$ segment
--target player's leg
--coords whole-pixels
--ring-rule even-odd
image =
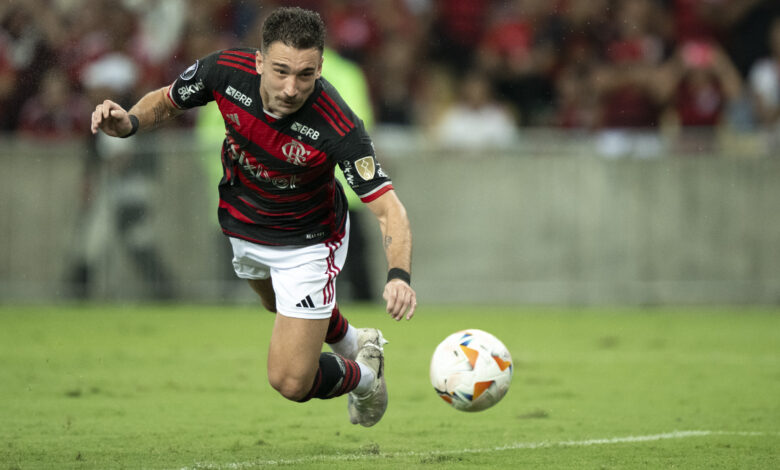
[[[351,392],[349,406],[351,422],[368,426],[375,424],[383,415],[387,405],[387,395],[384,383],[383,345],[384,341],[379,331],[374,329],[354,329],[339,312],[335,300],[335,279],[344,263],[348,242],[348,234],[341,241],[291,249],[262,246],[231,237],[234,253],[233,265],[238,276],[250,280],[250,285],[260,296],[266,309],[278,312],[269,348],[268,373],[270,384],[288,399],[304,402],[312,398],[332,398]],[[324,341],[351,357],[350,349],[357,349],[355,356],[358,360],[327,352],[320,352]]]
[[[325,338],[325,342],[329,345],[334,352],[346,358],[354,360],[357,356],[358,348],[358,337],[360,330],[351,325],[346,318],[341,313],[337,303],[332,311]],[[268,279],[250,279],[248,281],[253,290],[259,295],[262,304],[270,313],[276,313],[276,301],[272,283],[270,278]]]
[[[328,389],[334,396],[349,392],[360,380],[359,366],[343,367],[333,358],[321,358],[322,344],[330,329],[334,329],[333,338],[342,340],[346,335],[346,323],[340,320],[340,315],[331,314],[333,321],[328,317],[317,319],[307,318],[303,315],[293,316],[277,315],[269,346],[268,369],[269,383],[286,398],[299,401],[321,395],[326,398],[327,393],[321,392],[333,381],[331,369],[345,369],[347,377],[339,377],[348,386],[344,391]],[[260,246],[240,239],[230,238],[234,254],[233,263],[236,274],[247,281],[260,298],[264,308],[273,313],[277,313],[277,299],[271,275],[271,265],[284,260],[285,255],[271,248]],[[294,272],[282,271],[277,277],[284,286],[283,292],[288,293],[290,284],[297,285],[304,276],[299,276]],[[282,302],[288,312],[294,309],[300,314],[300,309],[289,306],[289,297],[285,297]],[[322,384],[323,368],[327,380]]]
[[[288,317],[280,313],[276,317],[268,354],[268,376],[270,384],[286,398],[304,403],[312,398],[329,399],[349,393],[348,409],[352,423],[370,427],[379,421],[387,408],[387,393],[384,374],[383,346],[386,342],[377,329],[362,329],[360,333],[359,348],[356,360],[351,360],[337,354],[320,351],[330,322],[330,318],[316,319],[307,319]]]
[[[268,363],[268,379],[273,388],[286,398],[296,401],[306,399],[314,387],[320,366],[319,362],[324,338],[328,327],[329,319],[307,319],[290,317],[277,313],[269,346]]]
[[[367,391],[375,380],[376,371],[365,364],[359,364],[350,358],[329,352],[321,352],[323,343],[329,337],[339,344],[349,332],[349,325],[336,308],[334,287],[335,277],[333,255],[336,249],[303,248],[293,255],[300,259],[313,259],[309,264],[293,264],[289,267],[276,267],[271,269],[276,302],[277,314],[269,348],[268,375],[270,384],[289,400],[306,401],[312,398],[328,399],[343,395],[356,389],[360,391]]]
[[[276,299],[270,273],[270,267],[263,255],[264,251],[261,246],[255,244],[238,238],[230,237],[229,239],[233,252],[233,258],[232,262],[234,270],[237,276],[242,279],[246,279],[253,290],[259,295],[263,307],[272,313],[276,313]]]
[[[335,303],[335,282],[346,253],[346,244],[335,242],[300,249],[295,253],[296,259],[309,259],[310,263],[284,268],[282,262],[271,270],[278,311],[269,359],[269,379],[288,398],[304,401],[313,398],[332,398],[350,392],[349,408],[351,422],[372,427],[383,415],[387,406],[387,395],[384,377],[383,345],[385,341],[378,329],[353,329],[341,314]],[[316,371],[311,362],[324,341],[330,342],[336,349],[346,349],[347,343],[354,341],[357,349],[356,360],[328,352],[320,353]],[[307,351],[308,366],[294,363],[297,349]],[[313,374],[312,388],[302,398],[304,385]],[[301,322],[279,317],[290,317],[304,320],[302,327]],[[322,322],[320,327],[308,325],[316,321]],[[305,346],[299,343],[304,340],[308,342]]]
[[[248,279],[248,281],[253,290],[259,295],[263,307],[272,313],[276,313],[276,301],[271,278],[266,279]]]

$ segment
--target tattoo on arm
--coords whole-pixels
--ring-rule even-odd
[[[392,242],[392,237],[388,235],[389,236],[385,236],[383,243],[384,249],[387,250],[391,244]]]

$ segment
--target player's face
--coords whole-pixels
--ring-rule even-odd
[[[314,90],[315,80],[321,76],[322,63],[323,59],[321,53],[317,48],[305,49],[297,49],[286,45],[280,42],[273,42],[265,53],[256,52],[256,68],[258,73],[262,75],[260,90],[261,97],[266,110],[278,116],[285,116],[293,113],[299,109]]]

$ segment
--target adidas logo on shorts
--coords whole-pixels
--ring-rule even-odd
[[[305,298],[298,303],[297,302],[296,307],[305,308],[314,308],[315,306],[310,296],[308,294]]]

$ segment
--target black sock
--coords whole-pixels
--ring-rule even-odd
[[[356,362],[330,352],[323,352],[320,356],[318,369],[312,387],[307,396],[298,402],[304,402],[313,398],[328,399],[343,395],[353,390],[359,384],[361,376],[360,368]]]

